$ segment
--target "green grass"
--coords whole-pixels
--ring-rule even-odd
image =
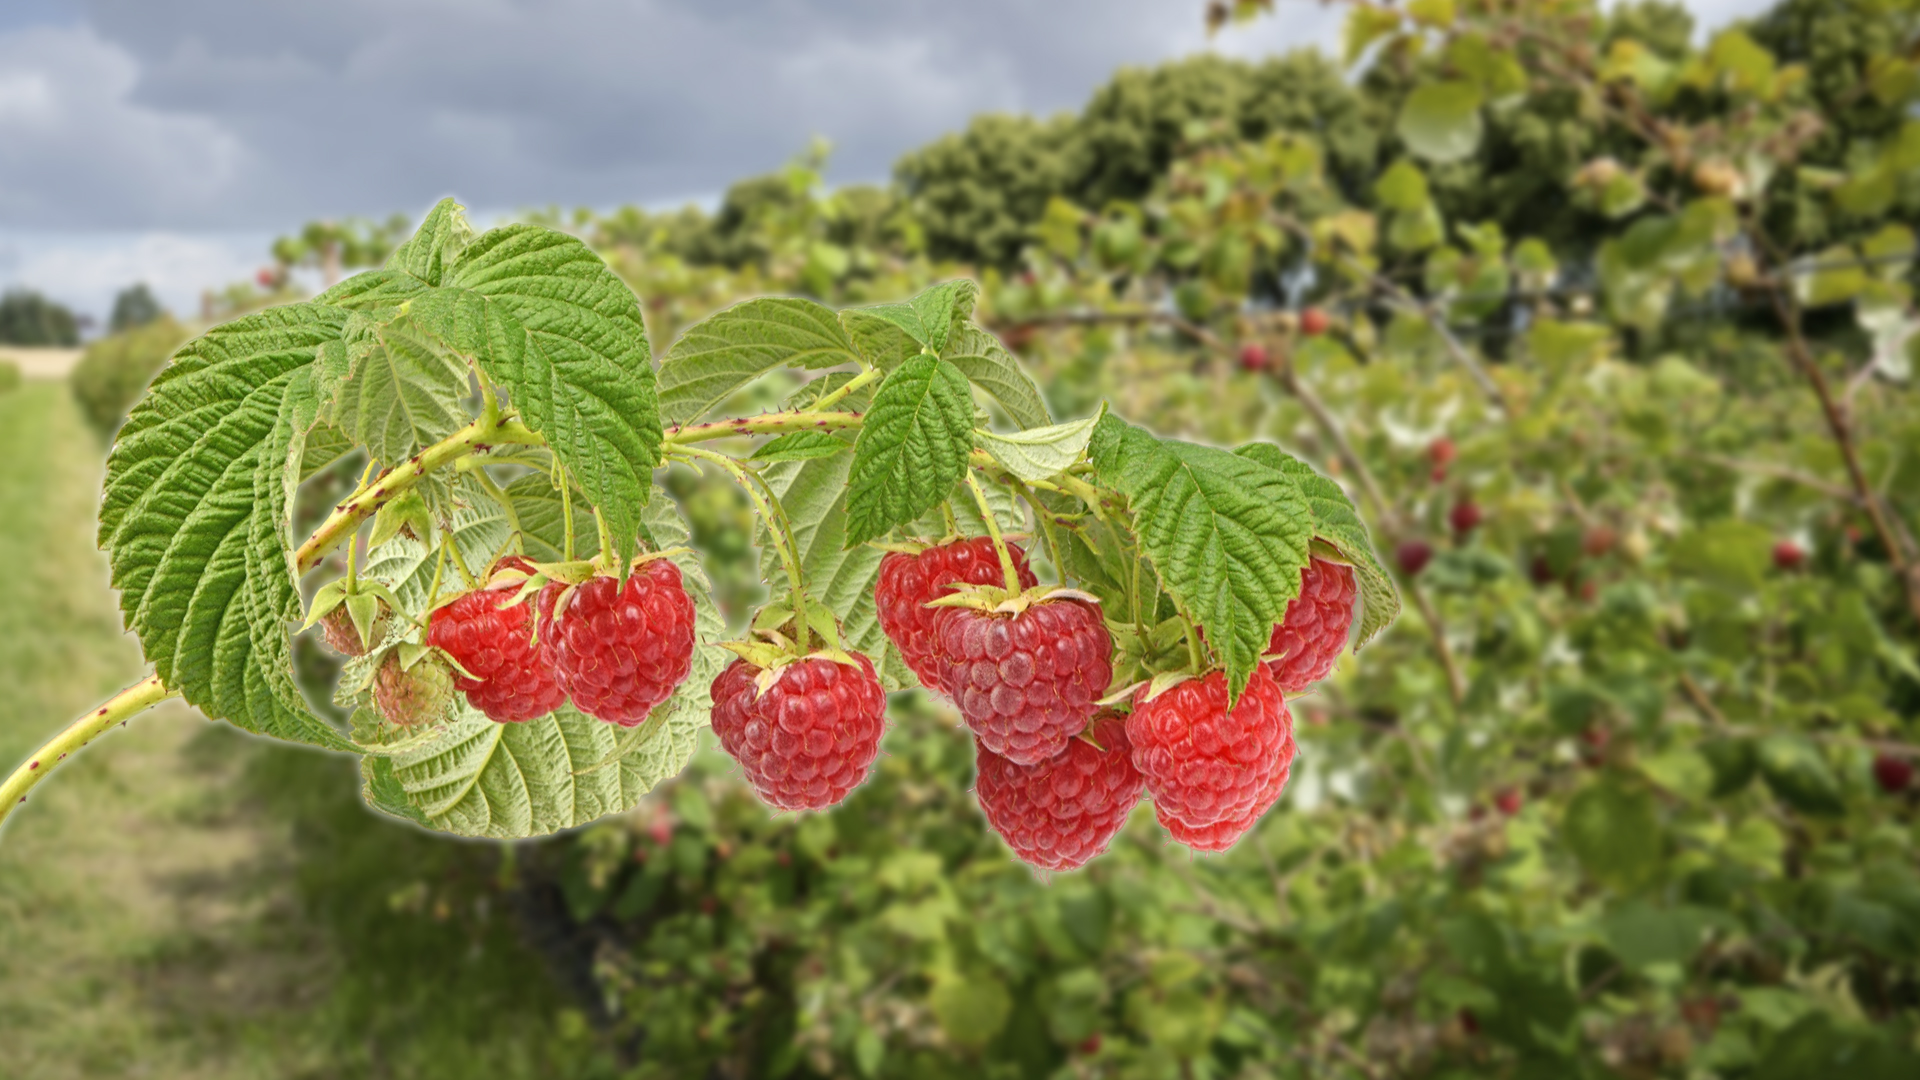
[[[598,1055],[577,1016],[517,941],[502,902],[486,910],[449,910],[440,895],[474,898],[499,872],[495,848],[438,839],[368,813],[360,804],[351,760],[253,740],[174,702],[111,732],[42,783],[0,830],[0,1080],[61,1080],[89,1077],[577,1076]],[[9,575],[0,620],[0,767],[8,768],[84,710],[143,672],[136,643],[122,631],[92,527],[104,452],[62,384],[31,380],[0,399],[0,563]]]

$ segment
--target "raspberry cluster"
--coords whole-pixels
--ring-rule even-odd
[[[1005,578],[990,538],[982,537],[929,547],[918,554],[890,553],[882,559],[875,593],[878,622],[925,688],[941,689],[934,634],[940,609],[926,607],[927,603],[951,592],[955,584],[999,585]],[[1008,544],[1023,589],[1037,586],[1037,581],[1019,545]]]

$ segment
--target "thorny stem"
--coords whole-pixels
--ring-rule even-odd
[[[439,442],[427,447],[404,464],[387,470],[371,485],[340,504],[294,554],[296,572],[310,571],[382,506],[407,491],[427,475],[452,462],[492,446],[506,444],[543,445],[544,438],[513,419],[481,417]]]
[[[60,763],[112,727],[174,695],[175,691],[167,689],[157,675],[150,675],[124,689],[93,711],[77,720],[36,750],[0,784],[0,824],[15,807],[25,802],[28,791]]]
[[[998,524],[997,519],[974,472],[969,468],[965,475],[966,482],[975,499],[987,528],[993,546],[1000,561],[1007,590],[1016,594],[1022,592],[1018,574]]]
[[[673,452],[691,459],[711,461],[727,471],[747,495],[772,536],[776,552],[786,571],[791,589],[794,612],[796,646],[803,656],[810,651],[808,614],[797,544],[784,510],[769,487],[763,492],[764,480],[728,456],[694,446],[679,446]]]
[[[862,426],[864,418],[862,414],[850,412],[807,412],[789,411],[669,428],[663,440],[670,447],[692,443],[739,436],[786,433],[798,431],[829,431]]]

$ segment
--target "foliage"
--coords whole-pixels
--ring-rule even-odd
[[[72,391],[90,425],[104,435],[111,435],[172,353],[189,335],[189,331],[162,312],[155,318],[90,343],[69,377]]]
[[[0,299],[0,345],[70,347],[79,344],[78,325],[72,311],[32,290],[10,289]]]

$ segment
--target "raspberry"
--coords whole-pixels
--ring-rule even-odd
[[[1112,680],[1112,640],[1097,606],[1077,598],[1042,601],[1012,615],[961,607],[941,609],[935,636],[943,691],[955,701],[965,721],[985,748],[1020,765],[1039,764],[1061,752],[1070,738],[1082,732]]]
[[[982,537],[931,547],[918,554],[889,553],[882,561],[875,591],[878,622],[925,688],[940,689],[933,634],[940,609],[928,609],[924,604],[948,593],[950,584],[1004,585],[1004,574],[989,538]],[[1019,546],[1008,545],[1023,588],[1032,588],[1038,583]]]
[[[1248,832],[1277,800],[1289,778],[1293,744],[1290,737],[1285,745],[1285,751],[1262,778],[1253,807],[1239,817],[1205,826],[1190,826],[1167,813],[1156,805],[1156,817],[1174,840],[1195,850],[1213,852],[1225,852]]]
[[[858,667],[816,655],[780,668],[773,683],[762,692],[757,684],[764,669],[744,659],[736,660],[713,681],[711,724],[724,749],[738,761],[760,799],[782,810],[822,809],[835,805],[867,778],[883,733],[886,698],[869,659],[854,652]]]
[[[361,640],[358,630],[353,625],[349,611],[344,604],[328,612],[320,621],[324,640],[330,649],[343,656],[356,657],[363,655],[367,651]],[[375,634],[376,642],[381,635]]]
[[[1144,782],[1132,763],[1123,720],[1115,714],[1104,713],[1095,720],[1090,733],[1093,741],[1076,737],[1055,757],[1034,765],[1017,765],[977,742],[976,794],[986,819],[1020,859],[1032,865],[1051,870],[1074,870],[1102,852],[1140,800]]]
[[[571,590],[555,582],[542,591],[543,605],[549,595],[565,601],[551,618],[551,645],[557,682],[581,711],[604,721],[630,727],[640,724],[653,706],[666,699],[690,671],[694,642],[694,609],[675,563],[658,557],[631,572],[623,588],[613,576],[599,575]]]
[[[1877,756],[1871,766],[1877,785],[1887,794],[1896,794],[1905,790],[1912,781],[1914,770],[1912,763],[1908,760],[1883,753]]]
[[[427,630],[427,644],[443,650],[474,677],[456,673],[453,683],[472,706],[502,724],[534,719],[558,708],[568,695],[554,678],[551,642],[534,639],[534,603],[547,603],[546,593],[509,607],[500,607],[513,598],[516,585],[489,589],[477,589],[435,609]],[[533,570],[515,558],[502,563],[518,570]]]
[[[385,656],[377,669],[373,684],[375,707],[382,717],[393,723],[406,726],[437,721],[446,716],[452,703],[454,686],[452,670],[439,655],[430,654],[421,658],[410,668],[404,668],[397,650]]]
[[[1191,829],[1228,822],[1247,827],[1279,796],[1293,757],[1292,721],[1281,689],[1263,664],[1256,668],[1236,707],[1228,712],[1226,675],[1219,671],[1181,683],[1137,706],[1126,724],[1134,763],[1141,772],[1163,822],[1172,817]]]
[[[1356,589],[1354,573],[1350,567],[1314,556],[1301,573],[1301,593],[1289,603],[1283,622],[1274,629],[1267,650],[1270,670],[1283,691],[1298,692],[1327,674],[1346,645],[1354,612]]]

